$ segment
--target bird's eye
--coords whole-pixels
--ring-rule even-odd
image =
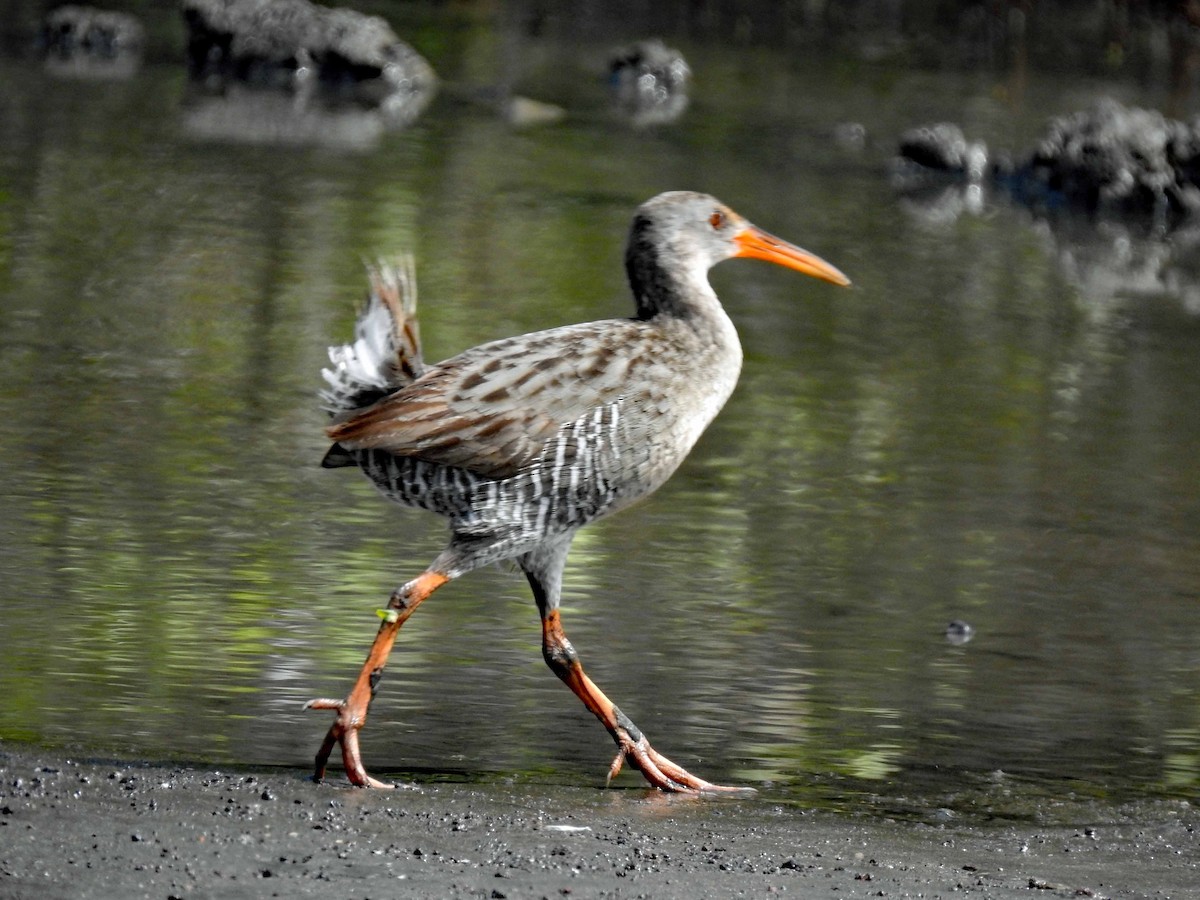
[[[726,221],[726,218],[722,211],[716,210],[709,216],[709,222],[712,228],[719,229],[723,227]]]

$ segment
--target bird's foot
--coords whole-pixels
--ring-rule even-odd
[[[374,778],[368,774],[363,765],[359,748],[358,733],[365,721],[365,716],[354,712],[352,706],[347,700],[315,699],[305,704],[305,709],[328,709],[337,713],[334,723],[328,731],[316,756],[314,780],[320,782],[324,780],[327,761],[334,747],[341,744],[343,762],[347,777],[354,786],[384,789],[393,789],[394,785]]]
[[[615,735],[619,749],[609,769],[607,783],[617,776],[626,761],[641,772],[651,786],[665,792],[698,794],[717,793],[737,793],[747,795],[757,793],[753,788],[717,785],[696,777],[655,750],[641,732],[629,722],[629,727],[619,725]]]

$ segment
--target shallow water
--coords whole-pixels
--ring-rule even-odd
[[[426,357],[437,360],[484,340],[566,322],[627,314],[621,246],[632,208],[661,189],[703,189],[846,270],[856,287],[846,292],[767,266],[731,261],[711,275],[741,333],[747,359],[739,390],[683,468],[654,499],[580,533],[567,571],[564,624],[593,677],[665,752],[707,777],[761,785],[815,804],[867,797],[892,811],[1011,793],[1011,778],[1030,786],[1013,807],[1061,794],[1129,799],[1195,793],[1200,770],[1200,380],[1200,323],[1185,259],[1166,277],[1116,263],[1171,251],[1109,227],[1060,232],[989,196],[976,214],[953,216],[895,193],[884,164],[902,128],[943,118],[1018,154],[1051,116],[1108,94],[1155,107],[1166,93],[1152,82],[1028,74],[1018,95],[1007,72],[922,71],[885,61],[678,41],[697,69],[691,108],[670,128],[634,129],[610,111],[598,74],[608,43],[552,34],[519,45],[486,22],[466,26],[436,11],[414,23],[414,41],[450,83],[413,127],[395,134],[329,126],[316,138],[247,142],[197,126],[181,66],[153,61],[127,82],[57,79],[21,58],[0,62],[0,449],[6,473],[0,492],[0,738],[90,747],[148,757],[304,765],[328,723],[302,701],[345,693],[375,629],[374,609],[439,551],[445,530],[427,514],[387,506],[355,472],[320,470],[323,419],[316,398],[326,345],[347,338],[364,285],[360,259],[412,249],[418,266]],[[542,664],[536,613],[520,575],[495,568],[446,587],[404,628],[364,740],[372,768],[599,781],[612,753],[607,736]],[[481,81],[512,81],[521,92],[569,106],[568,119],[552,127],[516,129],[468,97]],[[832,136],[847,120],[866,124],[867,144],[851,150]],[[971,624],[973,640],[954,645],[944,633],[952,619]]]

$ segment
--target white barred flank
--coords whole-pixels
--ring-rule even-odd
[[[507,517],[518,521],[533,534],[552,534],[574,529],[619,506],[628,494],[613,487],[621,482],[619,445],[631,437],[620,433],[622,399],[599,407],[569,424],[562,426],[541,457],[525,472],[500,484],[510,505]]]
[[[643,495],[642,481],[623,479],[618,445],[628,446],[630,435],[622,433],[621,401],[613,401],[560,428],[539,460],[518,475],[502,479],[489,478],[459,467],[441,465],[380,450],[351,451],[372,481],[391,500],[446,516],[459,538],[487,537],[487,544],[477,561],[497,560],[514,555],[515,550],[534,546],[548,536],[568,532]],[[641,464],[652,484],[650,447]]]

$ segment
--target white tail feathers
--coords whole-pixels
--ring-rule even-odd
[[[414,261],[410,254],[405,254],[391,261],[381,260],[367,267],[370,288],[367,302],[357,318],[354,341],[328,349],[332,367],[323,369],[322,373],[329,387],[320,393],[325,407],[335,420],[346,417],[416,379],[424,370],[416,317],[417,291]]]

